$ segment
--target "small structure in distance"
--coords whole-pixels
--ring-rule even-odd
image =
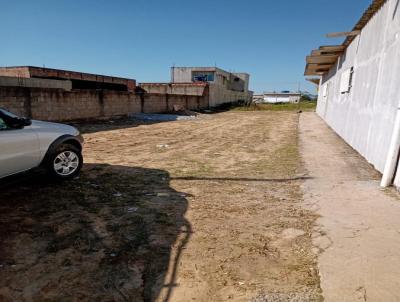
[[[300,101],[301,97],[301,93],[297,92],[283,91],[279,92],[265,92],[262,94],[254,95],[252,100],[256,103],[297,103]]]

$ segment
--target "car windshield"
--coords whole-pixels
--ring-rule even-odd
[[[18,116],[10,112],[9,112],[3,108],[0,108],[0,116],[4,116],[12,118],[19,118]]]

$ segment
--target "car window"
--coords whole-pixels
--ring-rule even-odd
[[[5,130],[9,129],[9,128],[3,119],[0,117],[0,132],[1,130]]]
[[[18,118],[18,116],[4,109],[5,108],[0,108],[0,117],[2,116],[6,116],[12,118]]]
[[[15,128],[16,122],[18,122],[19,118],[18,116],[8,111],[3,108],[0,108],[0,130],[6,130]]]

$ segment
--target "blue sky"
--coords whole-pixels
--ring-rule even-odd
[[[313,91],[313,87],[304,80],[305,57],[312,49],[322,45],[341,43],[343,39],[327,39],[324,35],[329,32],[350,30],[372,0],[250,0],[246,1],[232,0],[204,0],[200,1],[158,0],[79,0],[0,0],[0,66],[30,65],[73,70],[134,78],[139,82],[167,82],[170,77],[169,68],[174,64],[178,66],[216,66],[231,71],[251,73],[251,88],[257,92],[268,90],[295,90],[300,82],[302,90]]]

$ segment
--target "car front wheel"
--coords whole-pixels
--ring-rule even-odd
[[[76,147],[68,144],[64,144],[59,147],[56,150],[52,155],[49,161],[48,169],[51,174],[56,177],[60,179],[67,179],[75,177],[80,171],[82,167],[83,161],[82,155],[80,150]]]

